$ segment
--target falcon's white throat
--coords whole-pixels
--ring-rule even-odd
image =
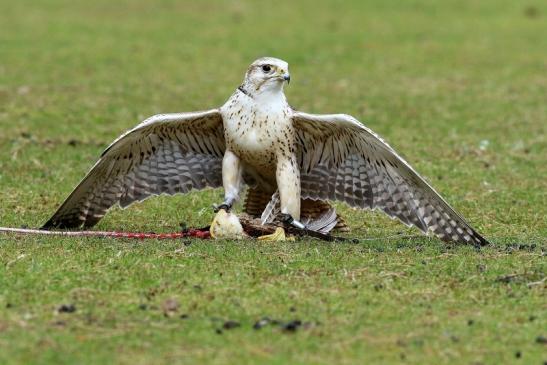
[[[268,104],[272,103],[275,104],[282,104],[287,101],[284,92],[284,88],[285,80],[281,81],[277,79],[275,79],[265,83],[260,87],[251,91],[251,92],[257,103],[261,103]]]

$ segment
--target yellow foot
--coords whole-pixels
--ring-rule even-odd
[[[219,239],[242,239],[246,237],[246,235],[237,216],[234,214],[226,212],[224,209],[220,209],[214,218],[210,226],[210,233],[212,238]]]
[[[271,234],[258,237],[258,240],[271,241],[283,241],[287,240],[294,241],[294,237],[288,236],[285,234],[285,230],[281,227],[277,227],[274,233]]]

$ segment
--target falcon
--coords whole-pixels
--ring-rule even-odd
[[[268,57],[255,60],[247,70],[243,82],[220,108],[200,112],[160,114],[151,117],[119,137],[102,153],[101,157],[43,228],[88,228],[96,224],[112,206],[118,204],[123,208],[154,195],[184,193],[197,189],[224,187],[224,201],[215,208],[229,211],[248,187],[244,211],[266,223],[276,219],[300,229],[314,229],[325,232],[344,225],[343,219],[336,214],[329,201],[342,201],[353,207],[365,209],[378,209],[408,225],[416,227],[425,233],[431,232],[443,241],[481,245],[489,242],[478,233],[393,149],[377,135],[353,117],[345,114],[311,114],[295,110],[288,104],[283,87],[290,82],[288,64],[283,60]]]

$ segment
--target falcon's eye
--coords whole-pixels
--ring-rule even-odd
[[[271,66],[269,65],[263,65],[262,68],[263,71],[266,72],[270,72],[271,70]]]

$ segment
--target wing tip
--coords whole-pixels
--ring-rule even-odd
[[[39,228],[42,230],[51,230],[55,228],[59,228],[59,222],[55,218],[55,216],[53,216],[45,223]]]
[[[490,242],[480,234],[477,231],[473,230],[473,236],[471,237],[474,242],[468,242],[478,247],[483,247],[491,244],[490,243]]]
[[[471,227],[471,234],[463,235],[459,235],[456,237],[445,234],[441,234],[433,232],[438,238],[447,243],[451,243],[471,245],[475,247],[480,248],[485,246],[490,245],[490,242],[475,230]]]
[[[43,230],[50,230],[56,227],[54,226],[53,222],[49,221],[48,221],[38,229]]]
[[[57,218],[54,216],[45,223],[39,228],[42,230],[67,229],[81,229],[83,224],[85,227],[94,225],[95,222],[84,222],[78,219],[74,220],[75,219],[69,219]]]

